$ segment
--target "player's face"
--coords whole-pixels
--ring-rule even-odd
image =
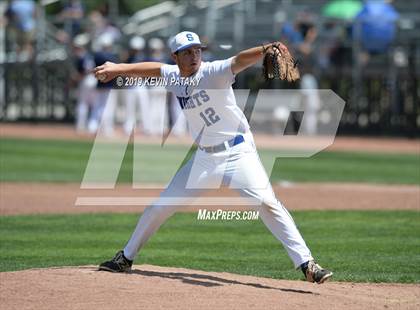
[[[191,47],[181,51],[174,55],[174,58],[181,72],[188,76],[189,75],[194,74],[199,68],[201,64],[201,47],[199,46],[194,46],[192,47]]]

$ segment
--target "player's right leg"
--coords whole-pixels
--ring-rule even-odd
[[[133,261],[139,251],[166,220],[172,215],[181,207],[189,204],[198,196],[203,192],[199,189],[185,189],[190,175],[194,160],[190,159],[175,175],[166,189],[161,193],[159,198],[151,205],[144,210],[131,237],[123,250],[119,251],[112,260],[104,262],[99,266],[99,270],[115,272],[124,272],[130,270]]]

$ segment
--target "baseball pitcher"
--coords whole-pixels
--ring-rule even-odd
[[[107,82],[119,76],[152,77],[160,77],[169,82],[165,88],[175,94],[187,120],[191,134],[198,145],[196,153],[175,175],[168,186],[151,206],[146,208],[125,248],[117,253],[114,258],[101,264],[99,270],[114,272],[122,272],[129,271],[138,252],[165,221],[176,211],[177,207],[165,205],[165,200],[175,198],[178,206],[187,205],[206,189],[227,185],[244,197],[256,199],[262,203],[254,205],[264,223],[272,233],[284,246],[296,269],[301,269],[309,282],[322,283],[331,277],[333,273],[317,264],[286,208],[276,198],[255,147],[254,140],[247,121],[241,109],[237,106],[232,86],[238,73],[262,60],[264,65],[264,75],[268,78],[278,78],[290,81],[298,79],[299,75],[295,62],[284,45],[280,41],[245,50],[230,58],[211,62],[201,62],[201,43],[197,34],[187,31],[176,34],[170,43],[171,55],[177,65],[169,65],[158,62],[144,62],[132,64],[117,64],[108,62],[94,69],[96,77],[103,82]],[[189,80],[195,83],[184,83]]]

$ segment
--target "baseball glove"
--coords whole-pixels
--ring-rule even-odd
[[[286,47],[282,43],[278,42],[275,42],[268,45],[262,46],[263,50],[264,57],[263,62],[263,75],[266,80],[276,79],[285,80],[292,82],[298,80],[300,77],[299,71],[297,65],[297,61],[295,61]]]

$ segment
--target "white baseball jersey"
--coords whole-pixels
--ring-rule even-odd
[[[239,134],[246,134],[249,130],[249,125],[242,111],[237,105],[233,90],[231,86],[235,82],[235,77],[231,69],[232,58],[210,62],[202,62],[200,68],[194,75],[188,78],[199,81],[198,85],[178,85],[181,83],[168,83],[166,89],[175,94],[187,120],[191,134],[196,142],[203,146],[211,146],[216,145],[233,138]],[[180,72],[177,65],[163,65],[161,68],[161,74],[164,79],[170,81],[181,80]]]

